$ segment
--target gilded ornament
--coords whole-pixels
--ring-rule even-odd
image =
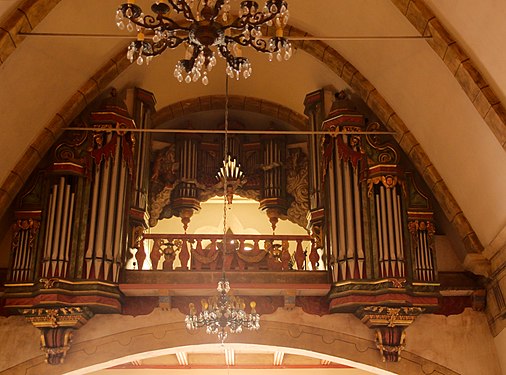
[[[46,289],[50,289],[54,287],[55,285],[59,280],[58,278],[48,278],[50,279],[44,278],[42,278],[38,281],[43,284],[43,288]]]

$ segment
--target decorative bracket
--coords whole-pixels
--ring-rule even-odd
[[[45,352],[47,364],[56,365],[63,363],[67,352],[70,348],[73,331],[84,325],[94,314],[86,307],[60,307],[58,308],[40,308],[24,309],[20,310],[21,314],[25,316],[26,320],[41,331],[41,335],[40,339],[41,345],[41,350]]]
[[[355,314],[360,320],[370,328],[376,328],[376,345],[380,352],[384,362],[398,362],[401,358],[400,354],[405,347],[405,341],[406,335],[405,330],[415,319],[419,315],[424,311],[419,307],[397,307],[375,306],[368,306],[359,309]]]

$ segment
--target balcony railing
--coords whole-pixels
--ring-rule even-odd
[[[250,271],[288,271],[293,270],[316,271],[323,271],[327,269],[326,260],[321,249],[316,248],[310,236],[300,235],[227,235],[227,243],[223,252],[223,235],[181,234],[145,234],[139,248],[127,263],[127,269],[172,271],[173,270],[200,270],[219,271],[223,269],[227,270]]]

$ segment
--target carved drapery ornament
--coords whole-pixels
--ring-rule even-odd
[[[370,328],[375,328],[376,345],[381,354],[383,362],[398,362],[401,358],[401,351],[405,348],[406,336],[405,330],[415,319],[419,315],[423,312],[423,308],[419,307],[398,307],[376,306],[367,306],[359,309],[355,315],[365,324]]]
[[[93,315],[91,311],[86,307],[60,307],[58,308],[40,308],[24,309],[20,310],[21,314],[25,316],[26,320],[41,331],[40,341],[41,345],[41,350],[45,353],[47,364],[56,365],[63,363],[67,352],[70,348],[72,339],[73,331],[84,325]]]

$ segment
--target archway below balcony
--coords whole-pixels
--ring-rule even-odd
[[[464,335],[474,333],[486,326],[486,321],[478,317],[478,313],[469,311],[461,317],[451,319],[443,316],[425,316],[416,321],[407,329],[408,343],[400,362],[384,363],[374,341],[374,333],[352,314],[338,314],[318,316],[305,313],[299,308],[289,311],[280,308],[273,314],[262,315],[260,331],[247,331],[230,337],[224,347],[240,346],[270,350],[282,350],[288,353],[298,353],[343,364],[378,374],[402,373],[407,374],[436,374],[453,375],[458,374],[448,368],[460,369],[467,365],[471,371],[478,369],[468,354],[468,350],[476,351],[477,355],[483,355],[487,349],[481,342],[466,342]],[[186,350],[189,354],[194,348],[217,345],[217,338],[206,334],[205,330],[187,331],[184,325],[184,315],[175,309],[168,311],[157,309],[152,314],[141,316],[97,315],[75,333],[72,345],[63,364],[49,368],[43,361],[44,355],[34,344],[25,355],[26,360],[10,368],[12,372],[31,374],[51,373],[73,375],[84,374],[122,364]],[[470,332],[462,330],[460,337],[451,337],[460,343],[465,341],[465,345],[454,345],[454,357],[439,355],[445,351],[449,341],[441,334],[441,340],[435,340],[426,332],[446,332],[450,320],[455,324],[464,324],[472,319],[473,323],[469,328]],[[432,344],[431,351],[426,351],[418,344],[429,338]],[[27,332],[27,336],[36,334],[35,330]]]

